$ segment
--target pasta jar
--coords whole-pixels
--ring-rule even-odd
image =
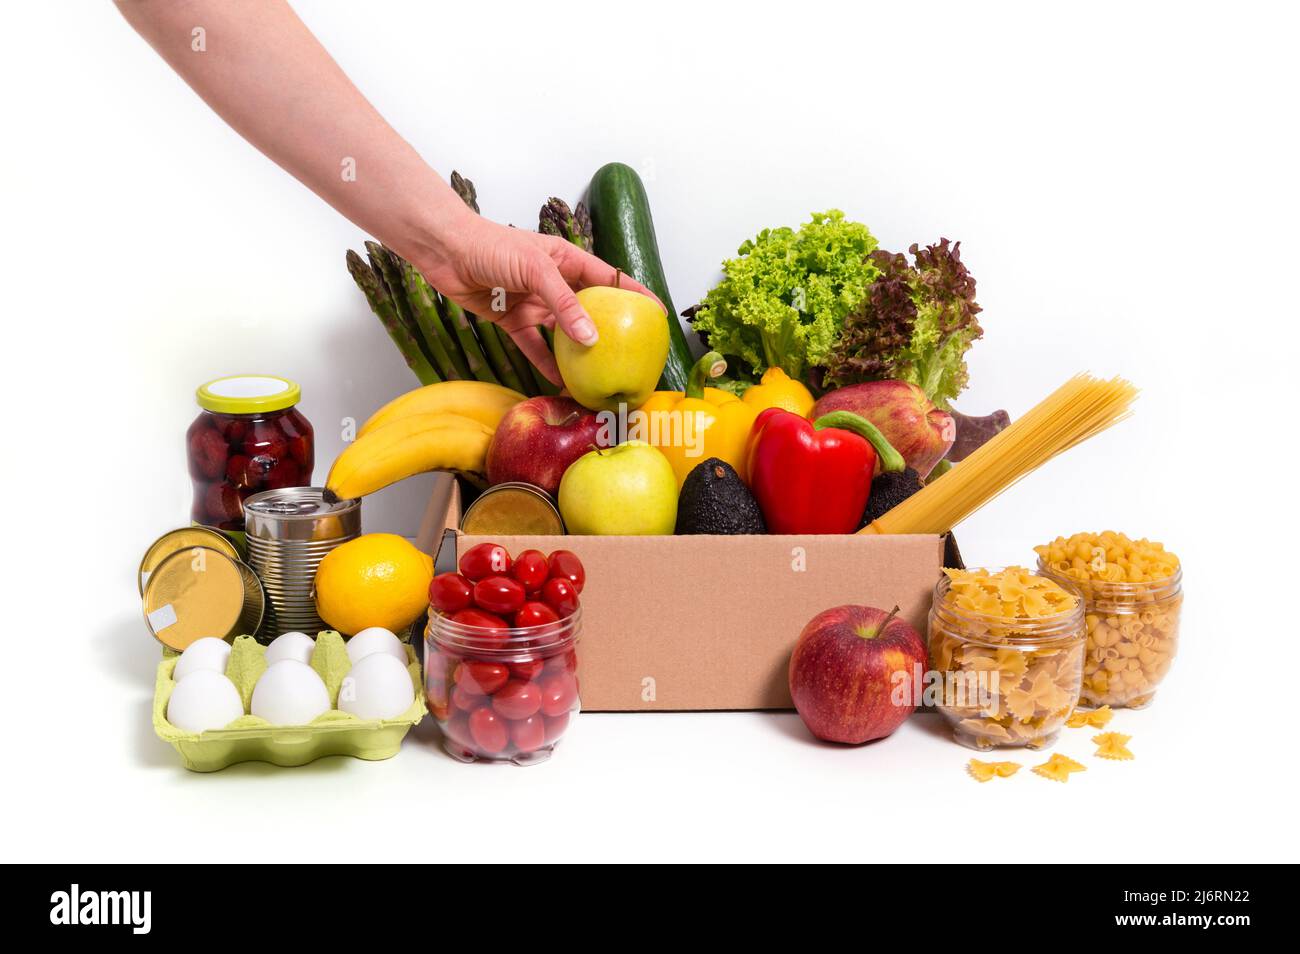
[[[1177,649],[1182,603],[1182,570],[1176,558],[1160,545],[1108,533],[1080,535],[1039,547],[1039,572],[1049,578],[1075,585],[1084,596],[1087,643],[1081,701],[1087,707],[1140,708],[1149,704],[1170,667]],[[1072,555],[1062,556],[1062,544]]]
[[[1030,574],[1023,568],[1011,567],[1001,570],[948,570],[936,586],[929,622],[929,648],[932,670],[941,675],[936,706],[951,726],[955,742],[980,750],[1004,747],[1041,748],[1052,744],[1078,701],[1083,674],[1085,644],[1083,602],[1078,590],[1069,584]]]
[[[273,376],[235,376],[210,381],[197,389],[197,400],[202,410],[187,431],[188,466],[193,486],[192,521],[227,531],[244,531],[243,500],[261,491],[310,485],[314,464],[314,431],[307,419],[296,409],[301,389],[293,381]]]
[[[501,630],[458,622],[432,609],[426,631],[425,673],[427,702],[441,730],[445,750],[460,761],[507,761],[524,766],[548,759],[578,712],[577,643],[581,627],[581,608],[558,622]]]

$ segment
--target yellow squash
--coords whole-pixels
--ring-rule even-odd
[[[642,418],[640,437],[660,449],[670,462],[680,488],[691,470],[708,458],[717,457],[731,465],[743,480],[747,480],[746,465],[747,443],[757,410],[726,391],[704,386],[705,378],[719,374],[726,364],[719,352],[709,352],[698,361],[691,372],[685,392],[657,391],[639,408]]]

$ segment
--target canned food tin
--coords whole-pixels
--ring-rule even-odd
[[[361,531],[360,499],[326,502],[322,487],[299,487],[266,491],[249,497],[243,502],[248,561],[260,578],[268,603],[258,641],[267,642],[284,632],[301,631],[313,636],[326,627],[316,612],[313,588],[316,570],[324,556],[337,546],[358,536]]]
[[[139,566],[138,577],[139,594],[143,597],[147,580],[166,558],[179,551],[199,547],[216,550],[231,558],[240,559],[240,554],[234,543],[223,533],[213,528],[197,525],[169,531],[158,538],[146,551]]]
[[[146,623],[155,637],[168,648],[181,652],[197,639],[204,637],[231,638],[237,635],[256,632],[262,621],[266,598],[254,571],[239,560],[215,549],[192,547],[171,554],[161,561],[149,576],[144,588],[143,609]]]
[[[542,488],[526,482],[505,482],[493,486],[481,493],[466,509],[460,522],[460,529],[470,535],[557,535],[565,533],[565,527],[558,509],[547,492]]]

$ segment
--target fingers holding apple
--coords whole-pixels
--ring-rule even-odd
[[[592,286],[577,292],[578,301],[596,326],[598,337],[592,345],[581,344],[564,335],[556,335],[554,342],[555,357],[565,387],[577,402],[592,410],[618,411],[622,404],[630,411],[642,405],[653,392],[663,371],[669,348],[668,328],[665,313],[655,300],[635,291],[605,286]]]

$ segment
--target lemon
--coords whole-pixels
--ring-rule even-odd
[[[343,544],[328,553],[318,567],[315,579],[315,600],[318,614],[328,625],[344,634],[353,634],[369,627],[380,626],[397,633],[410,626],[428,608],[428,591],[433,571],[432,559],[401,536],[384,533],[369,533]]]

